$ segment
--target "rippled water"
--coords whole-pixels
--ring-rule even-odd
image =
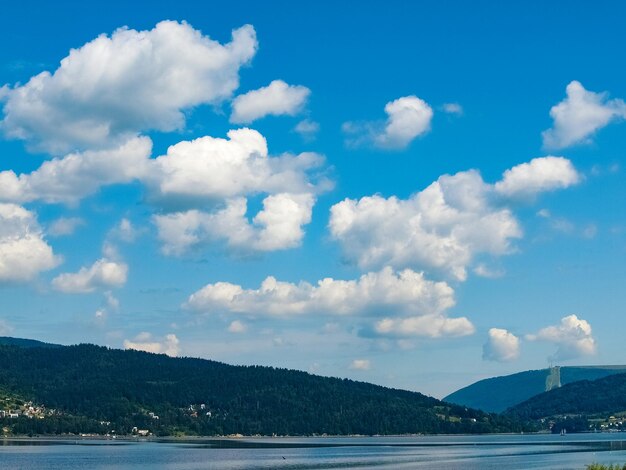
[[[217,470],[264,469],[416,469],[433,468],[446,470],[503,469],[584,469],[585,465],[593,462],[626,464],[626,434],[584,434],[564,437],[547,435],[436,436],[348,438],[266,438],[170,440],[149,441],[57,440],[38,439],[0,440],[0,468],[20,470],[72,470],[77,469],[118,470],[160,469],[179,470],[213,469]]]

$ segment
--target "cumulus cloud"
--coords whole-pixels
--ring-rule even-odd
[[[4,117],[0,125],[7,137],[28,140],[34,149],[60,154],[70,151],[102,147],[125,140],[145,130],[171,131],[184,127],[186,109],[205,103],[216,104],[230,98],[239,84],[239,68],[250,61],[257,49],[256,35],[252,26],[247,25],[233,31],[231,42],[224,45],[212,40],[185,22],[164,21],[157,24],[152,30],[140,31],[124,28],[116,30],[110,37],[104,34],[77,49],[72,49],[53,73],[46,71],[31,78],[26,84],[4,89]]]
[[[454,305],[454,291],[444,282],[435,282],[425,279],[423,274],[408,270],[396,273],[389,267],[377,272],[371,272],[363,275],[357,280],[336,280],[332,278],[324,278],[315,285],[306,282],[294,283],[282,282],[270,276],[263,281],[259,289],[245,289],[241,286],[225,282],[209,284],[189,297],[185,307],[198,312],[209,313],[234,313],[254,315],[269,315],[280,316],[310,314],[346,315],[372,313],[389,310],[397,312],[419,314],[439,313]]]
[[[292,283],[279,281],[273,277],[266,278],[258,289],[245,289],[240,285],[224,282],[209,284],[190,296],[184,307],[197,312],[217,314],[228,313],[255,316],[340,315],[349,315],[371,317],[383,317],[367,328],[367,336],[407,337],[418,336],[432,337],[459,336],[473,333],[474,327],[467,318],[448,318],[444,312],[454,305],[454,292],[447,283],[427,280],[422,274],[408,269],[395,273],[390,267],[379,271],[365,274],[356,280],[338,280],[327,278],[321,280],[315,285],[306,282]]]
[[[580,182],[581,177],[570,161],[563,157],[548,156],[533,159],[529,162],[518,165],[504,172],[502,180],[495,184],[495,191],[504,196],[512,198],[526,198],[533,197],[539,193],[559,189],[567,188]]]
[[[384,123],[366,122],[367,123],[349,122],[344,123],[343,130],[347,137],[346,142],[347,146],[373,145],[383,149],[404,149],[417,137],[426,133],[430,130],[431,121],[433,116],[433,110],[425,101],[412,95],[399,98],[386,104],[385,113],[389,116]]]
[[[495,328],[491,328],[488,333],[488,339],[483,348],[483,359],[486,360],[502,362],[507,362],[512,361],[518,358],[520,354],[520,339],[505,329]]]
[[[13,204],[0,203],[0,283],[7,282],[22,282],[34,279],[40,272],[49,270],[59,265],[60,259],[54,254],[52,249],[47,243],[34,213],[20,206]]]
[[[103,185],[139,180],[148,186],[152,202],[168,208],[210,204],[223,209],[211,212],[192,210],[164,214],[155,216],[160,238],[165,242],[164,252],[180,253],[190,246],[216,240],[226,240],[228,245],[236,248],[246,245],[252,250],[267,251],[298,246],[303,236],[302,226],[309,223],[316,194],[330,188],[332,183],[322,175],[314,173],[324,165],[324,157],[313,153],[269,157],[266,139],[255,130],[241,129],[228,132],[229,139],[205,137],[189,142],[181,142],[169,148],[167,154],[150,160],[152,141],[146,137],[133,138],[118,148],[77,153],[45,162],[38,170],[17,176],[13,171],[0,172],[0,200],[26,202],[38,200],[75,205],[84,197],[94,193]],[[247,196],[268,193],[263,202],[263,209],[250,221],[246,218]],[[111,234],[124,241],[131,241],[138,235],[129,220],[124,220]],[[69,234],[74,227],[71,220],[61,220],[51,228],[53,234]]]
[[[263,200],[263,207],[250,222],[246,216],[247,210],[247,202],[245,198],[228,199],[224,208],[212,213],[194,210],[154,216],[153,220],[158,230],[158,236],[163,244],[162,251],[169,255],[180,255],[194,248],[214,241],[224,241],[229,248],[240,251],[270,251],[287,249],[299,246],[304,235],[303,226],[309,223],[315,199],[312,194],[295,194],[281,193],[268,196]]]
[[[129,140],[116,148],[71,154],[45,162],[36,170],[30,173],[17,175],[11,170],[0,172],[0,200],[15,202],[27,202],[39,200],[49,203],[62,203],[76,205],[82,198],[95,193],[103,186],[118,183],[127,183],[146,176],[150,165],[149,157],[152,149],[152,141],[146,137],[137,137]]]
[[[371,369],[371,364],[370,360],[364,359],[356,359],[351,362],[349,368],[353,370],[357,370],[366,371]]]
[[[214,242],[222,242],[235,251],[271,251],[298,247],[304,235],[303,227],[310,222],[316,193],[327,189],[330,183],[322,177],[317,182],[311,172],[324,164],[324,157],[310,153],[269,157],[266,139],[255,130],[241,129],[228,132],[228,139],[206,137],[189,142],[182,142],[169,148],[167,154],[157,158],[148,182],[154,200],[165,206],[192,205],[201,201],[212,202],[215,207],[213,211],[190,209],[155,215],[153,219],[165,254],[180,255],[189,250]],[[263,208],[250,220],[248,216],[248,195],[267,194],[262,201]]]
[[[304,107],[310,94],[310,90],[306,87],[297,85],[290,85],[281,80],[274,80],[268,86],[257,89],[238,96],[232,101],[232,113],[230,118],[230,122],[235,123],[250,123],[265,116],[270,115],[278,116],[283,115],[293,116],[299,113]]]
[[[269,157],[266,139],[257,131],[248,129],[229,130],[227,139],[204,137],[190,141],[184,141],[168,148],[167,154],[157,158],[150,176],[147,181],[153,192],[153,198],[172,200],[219,200],[253,194],[286,192],[291,193],[307,193],[319,190],[318,186],[311,180],[311,171],[324,165],[324,157],[314,153],[303,153],[295,156],[287,154],[275,157]]]
[[[626,103],[620,99],[608,99],[608,93],[597,93],[586,90],[579,81],[571,81],[566,88],[566,98],[551,108],[550,115],[553,120],[553,127],[542,133],[544,147],[552,149],[559,149],[582,143],[589,143],[593,135],[599,130],[614,121],[626,118]]]
[[[174,357],[180,354],[179,339],[173,334],[167,334],[162,340],[154,339],[151,333],[143,332],[131,340],[125,339],[123,343],[124,349],[131,349],[158,354],[165,354]]]
[[[503,255],[512,252],[511,240],[522,237],[522,232],[517,221],[509,209],[497,207],[490,202],[489,193],[490,188],[482,179],[478,172],[473,170],[452,175],[444,175],[425,189],[404,200],[395,197],[385,198],[379,195],[364,197],[359,200],[346,199],[332,207],[329,226],[332,237],[341,243],[345,257],[363,268],[390,265],[397,268],[410,267],[440,271],[455,279],[463,280],[467,277],[466,268],[477,254]]]
[[[106,288],[121,287],[126,283],[128,271],[128,267],[126,264],[117,262],[102,258],[89,267],[82,267],[77,273],[63,273],[56,277],[52,281],[52,286],[57,290],[67,293],[85,293],[92,292],[100,288]]]
[[[54,236],[59,237],[73,234],[78,227],[85,225],[85,221],[81,218],[77,217],[60,217],[52,222],[49,226],[47,232],[50,236]]]
[[[208,201],[217,202],[229,198],[266,193],[317,193],[328,189],[332,184],[322,173],[325,157],[315,153],[285,154],[274,157],[269,157],[266,139],[256,131],[248,129],[230,130],[227,139],[204,137],[191,141],[184,141],[170,147],[165,155],[150,160],[152,141],[147,137],[132,138],[117,148],[71,154],[45,162],[36,170],[30,173],[17,175],[11,170],[0,172],[0,200],[15,202],[27,202],[39,200],[49,203],[61,203],[76,205],[81,199],[98,191],[100,187],[113,184],[127,183],[137,180],[147,185],[151,202],[168,207],[203,205]]]
[[[405,318],[385,318],[377,322],[374,327],[374,332],[380,335],[395,337],[429,337],[433,338],[446,337],[457,337],[470,335],[475,332],[475,328],[467,317],[449,318],[442,314],[431,314],[433,315],[413,316]]]
[[[500,256],[514,252],[513,241],[522,237],[522,230],[511,209],[502,205],[502,196],[509,198],[523,194],[529,197],[551,189],[568,186],[577,181],[577,174],[567,159],[534,159],[528,166],[520,165],[506,172],[502,180],[494,185],[486,183],[475,169],[452,175],[444,175],[425,189],[405,199],[377,195],[364,197],[358,200],[347,199],[332,206],[329,227],[331,236],[341,244],[345,259],[367,269],[388,265],[396,268],[408,267],[441,272],[454,279],[466,280],[468,268],[479,255]]]
[[[566,360],[596,354],[596,342],[592,335],[592,329],[590,324],[584,319],[580,319],[575,315],[570,315],[563,317],[558,325],[545,327],[534,334],[527,335],[526,338],[531,341],[543,341],[555,344],[557,346],[557,350],[550,360]]]

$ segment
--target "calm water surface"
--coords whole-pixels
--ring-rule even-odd
[[[170,440],[138,442],[130,441],[49,440],[42,439],[0,440],[0,468],[15,470],[73,470],[78,469],[111,470],[133,470],[156,469],[179,470],[213,469],[218,470],[261,469],[418,469],[433,468],[446,470],[527,469],[581,470],[590,462],[626,464],[626,434],[590,434],[565,436],[536,435],[444,436],[345,438],[273,438]]]

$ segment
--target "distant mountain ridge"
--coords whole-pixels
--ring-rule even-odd
[[[569,415],[618,414],[626,412],[626,369],[619,374],[611,375],[595,380],[585,380],[569,383],[560,388],[534,396],[527,400],[508,409],[507,414],[535,420],[554,416]]]
[[[510,375],[485,379],[463,388],[447,396],[443,400],[447,402],[462,405],[492,413],[500,413],[512,407],[546,391],[546,379],[550,373],[550,369],[526,371]],[[595,380],[615,374],[626,373],[626,365],[610,365],[606,366],[566,366],[560,367],[560,380],[562,385],[584,380]]]
[[[23,347],[30,348],[38,347],[45,348],[52,348],[61,347],[61,345],[39,341],[38,340],[19,338],[0,336],[0,345],[13,346]]]
[[[6,420],[1,424],[12,426],[15,433],[108,432],[113,428],[119,434],[131,432],[132,428],[144,429],[159,435],[222,435],[240,433],[245,435],[380,434],[516,432],[524,428],[510,419],[446,403],[419,393],[389,388],[351,380],[316,376],[305,372],[257,366],[233,366],[209,360],[190,358],[177,358],[131,350],[118,350],[92,345],[34,347],[34,342],[17,341],[20,345],[0,345],[0,388],[11,394],[61,412],[45,419]]]

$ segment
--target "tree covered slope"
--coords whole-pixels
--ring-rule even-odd
[[[60,345],[29,339],[17,338],[2,336],[0,336],[0,345],[10,345],[22,347],[46,347],[50,348],[59,347]]]
[[[482,380],[461,389],[445,397],[444,401],[490,412],[501,413],[507,409],[525,401],[534,396],[545,392],[546,379],[549,373],[549,368],[540,370],[532,370],[501,377],[496,377]],[[583,366],[579,367],[560,367],[561,382],[563,385],[583,380],[594,380],[616,374],[626,373],[626,366]]]
[[[579,415],[614,414],[626,411],[626,373],[616,375],[612,375],[592,381],[586,380],[571,383],[559,388],[535,396],[507,410],[507,414],[529,419],[536,419],[564,415]]]
[[[218,435],[239,433],[248,435],[363,434],[502,432],[522,429],[508,419],[445,403],[418,393],[392,389],[350,380],[315,376],[304,372],[255,366],[234,366],[207,360],[188,358],[177,358],[129,350],[124,351],[89,345],[49,348],[0,346],[0,387],[68,415],[89,418],[107,428],[114,428],[117,433],[128,433],[135,426],[161,435],[184,434]]]

